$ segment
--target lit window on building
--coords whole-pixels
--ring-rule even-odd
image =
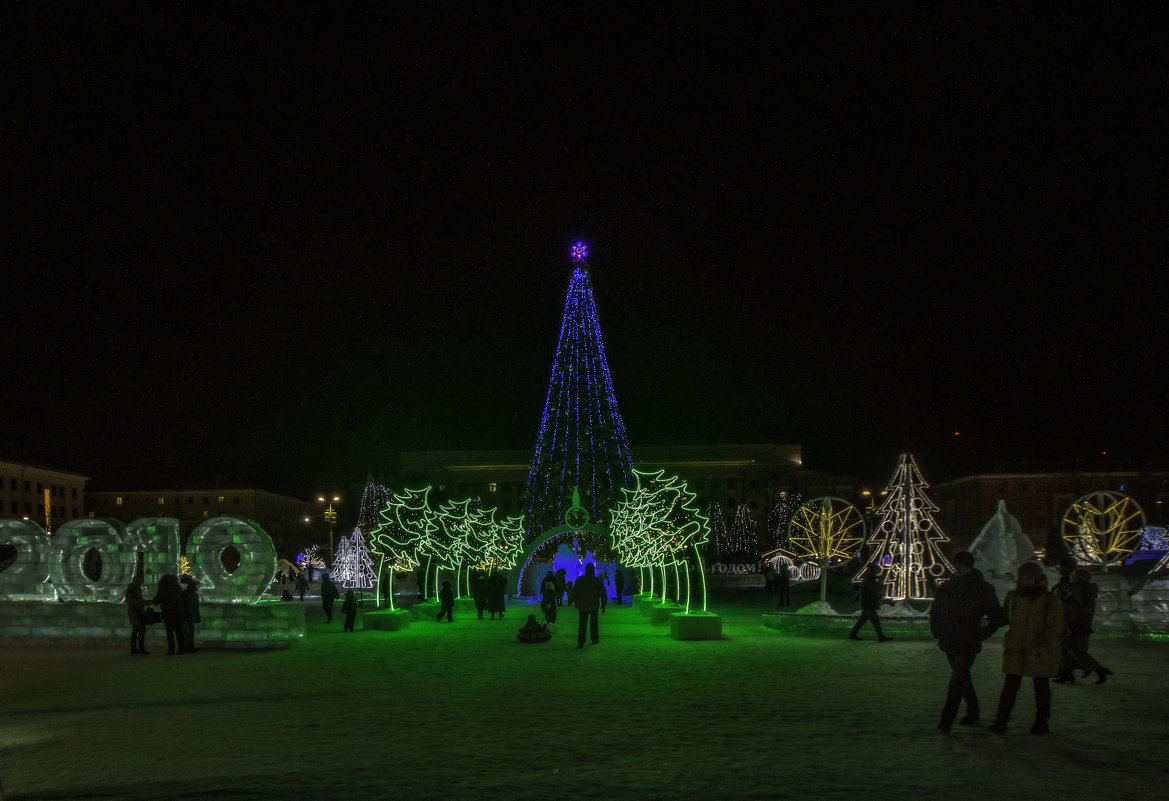
[[[116,506],[122,506],[123,504],[123,498],[121,497],[116,497],[115,502]]]
[[[164,505],[165,503],[165,496],[159,496],[158,499],[158,504],[160,505]]]
[[[496,492],[497,490],[497,484],[494,482],[490,482],[488,486],[489,491],[492,492]]]
[[[222,505],[225,501],[225,496],[218,496],[217,499],[217,503]]]

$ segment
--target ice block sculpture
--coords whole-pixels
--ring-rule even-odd
[[[199,592],[203,603],[253,604],[258,601],[275,576],[277,557],[273,543],[261,527],[253,521],[227,516],[221,516],[205,521],[193,531],[187,546],[187,555],[192,567],[192,571],[200,583]],[[233,572],[224,567],[222,557],[228,547],[234,547],[239,554],[240,564]]]
[[[37,524],[22,520],[0,520],[0,543],[9,544],[16,548],[17,554],[15,563],[0,573],[0,600],[15,601],[56,600],[56,590],[50,582],[50,539]]]
[[[51,550],[56,552],[49,561],[51,579],[59,596],[64,600],[113,602],[120,603],[137,566],[137,551],[140,547],[137,537],[128,535],[123,524],[117,520],[96,518],[71,521],[59,527],[51,538]],[[96,580],[91,578],[84,572],[84,561],[89,551],[96,551],[101,561],[101,574]]]
[[[179,520],[174,518],[140,518],[127,525],[127,532],[141,549],[143,554],[142,561],[144,584],[143,592],[148,599],[157,591],[158,580],[165,574],[179,574],[182,551]]]

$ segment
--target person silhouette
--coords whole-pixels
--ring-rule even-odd
[[[607,592],[603,583],[595,574],[595,565],[590,563],[586,565],[584,576],[579,577],[573,586],[573,598],[578,614],[578,648],[584,647],[587,626],[593,645],[599,644],[599,623],[598,612],[603,613],[607,604]]]
[[[849,639],[860,640],[858,633],[866,621],[870,621],[881,643],[893,639],[883,634],[879,617],[878,610],[884,594],[877,578],[877,573],[880,567],[873,563],[865,573],[860,590],[861,604],[861,614],[849,634]]]

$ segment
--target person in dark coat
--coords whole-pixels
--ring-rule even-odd
[[[487,580],[485,574],[481,571],[476,570],[472,575],[471,580],[471,589],[477,613],[477,618],[482,620],[484,611],[487,607]]]
[[[866,621],[870,621],[881,643],[893,639],[883,634],[878,614],[878,610],[884,594],[877,577],[880,567],[874,564],[869,566],[865,573],[860,590],[861,606],[861,615],[849,633],[849,639],[860,640],[858,633]]]
[[[362,602],[356,598],[354,591],[348,590],[341,608],[341,610],[345,617],[344,622],[343,631],[348,632],[353,632],[358,607],[362,606]]]
[[[563,597],[566,591],[567,577],[565,568],[560,568],[555,573],[556,589],[557,593],[556,600],[557,606],[563,605]]]
[[[541,584],[541,601],[540,606],[547,622],[555,623],[557,616],[556,593],[556,583],[552,572],[550,570],[545,576]]]
[[[494,620],[497,613],[502,621],[506,608],[506,579],[499,570],[493,570],[487,581],[487,588],[488,610],[490,619]]]
[[[304,570],[297,574],[296,587],[300,601],[304,601],[304,595],[309,589]]]
[[[621,605],[623,602],[623,595],[625,583],[625,577],[623,572],[619,567],[615,573],[616,604]]]
[[[331,623],[334,605],[336,601],[340,596],[339,590],[327,574],[322,577],[321,586],[321,594],[322,606],[327,618],[326,622]]]
[[[589,562],[586,566],[585,574],[574,583],[574,603],[578,612],[578,648],[584,648],[586,630],[587,626],[593,644],[599,644],[599,623],[598,610],[603,613],[607,604],[607,591],[603,583],[595,574],[595,565]]]
[[[1074,669],[1083,670],[1082,678],[1086,678],[1094,672],[1098,675],[1096,684],[1103,684],[1112,671],[1099,663],[1088,651],[1095,611],[1095,607],[1098,590],[1086,569],[1076,567],[1068,573],[1069,582],[1066,588],[1061,588],[1064,576],[1053,590],[1061,602],[1064,616],[1061,637],[1061,654],[1060,675],[1054,680],[1058,683],[1074,683]]]
[[[779,601],[778,606],[791,606],[790,593],[791,569],[789,565],[785,564],[781,564],[777,572],[776,580],[776,584],[779,596]]]
[[[161,577],[156,595],[150,602],[159,606],[165,627],[168,645],[167,655],[181,655],[186,653],[185,642],[185,614],[182,593],[177,576],[173,574],[166,574]]]
[[[951,665],[951,675],[938,729],[949,734],[961,703],[965,700],[966,716],[959,721],[960,725],[974,725],[980,718],[979,702],[971,679],[971,670],[982,643],[1007,621],[994,589],[974,567],[975,560],[971,553],[964,551],[954,554],[955,576],[940,586],[930,610],[930,631]]]
[[[443,580],[439,595],[440,607],[436,618],[436,622],[441,621],[444,615],[446,615],[448,622],[453,622],[454,593],[449,580]]]
[[[131,626],[130,645],[130,655],[148,655],[144,645],[144,640],[146,629],[146,608],[148,604],[142,592],[143,576],[135,575],[128,586],[125,595],[125,601],[127,605],[128,620]]]
[[[184,615],[184,621],[183,632],[186,652],[194,652],[198,650],[194,643],[194,627],[196,623],[201,623],[200,600],[198,593],[198,581],[189,575],[185,575],[180,578],[184,585],[182,596]]]

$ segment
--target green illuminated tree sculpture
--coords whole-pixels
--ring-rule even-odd
[[[471,508],[464,527],[467,535],[465,556],[469,568],[465,574],[468,595],[470,591],[470,568],[489,571],[499,568],[511,568],[521,551],[524,538],[523,517],[508,517],[501,521],[495,520],[496,508],[479,509]]]
[[[400,493],[393,493],[379,512],[380,521],[372,533],[369,543],[370,550],[379,558],[378,581],[389,579],[391,585],[385,594],[389,599],[389,606],[393,609],[392,577],[395,572],[415,571],[420,565],[424,554],[421,549],[421,543],[430,537],[437,526],[434,513],[429,507],[428,498],[431,487],[417,490],[405,489]]]
[[[702,611],[706,612],[707,598],[700,549],[708,541],[710,532],[707,520],[697,509],[696,496],[688,490],[686,483],[675,476],[666,477],[663,470],[651,473],[634,469],[635,488],[623,490],[625,498],[612,513],[610,529],[614,547],[624,564],[642,569],[658,568],[662,575],[662,601],[666,600],[667,589],[666,567],[675,567],[675,585],[679,586],[678,565],[687,567],[687,559],[694,558],[702,584]],[[686,613],[690,607],[690,571],[686,568]]]
[[[940,544],[949,541],[932,516],[939,509],[923,491],[928,488],[911,454],[901,454],[896,472],[887,488],[885,500],[877,511],[878,521],[866,544],[871,548],[871,555],[856,578],[860,578],[876,564],[881,571],[886,597],[895,600],[929,598],[929,584],[953,572],[953,568],[939,548]]]
[[[620,489],[632,486],[632,457],[615,394],[602,338],[587,260],[587,246],[578,242],[572,247],[573,271],[565,301],[561,329],[536,445],[527,480],[527,537],[560,525],[570,505],[573,491],[577,487],[593,522],[604,525],[606,512],[620,501]]]
[[[434,567],[434,590],[436,597],[438,592],[438,570],[456,570],[456,590],[463,562],[469,554],[468,543],[468,523],[471,501],[467,499],[459,501],[450,501],[439,506],[437,517],[438,525],[429,537],[420,542],[420,549],[428,555]]]

